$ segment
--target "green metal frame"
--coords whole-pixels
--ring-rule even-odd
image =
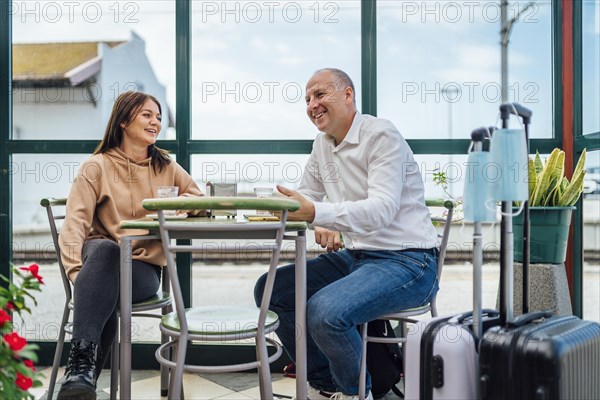
[[[574,92],[574,107],[575,111],[573,119],[574,153],[573,161],[574,167],[584,148],[588,151],[600,150],[600,132],[586,133],[583,132],[583,117],[582,113],[583,105],[583,33],[583,6],[582,2],[573,2],[573,41],[574,57],[573,64],[580,67],[573,70]],[[577,208],[573,215],[573,271],[573,310],[574,314],[582,317],[583,313],[583,264],[584,260],[583,251],[583,202],[581,198],[576,205]]]
[[[0,0],[0,274],[6,276],[10,275],[9,265],[12,258],[12,180],[10,175],[9,166],[12,160],[12,156],[7,144],[11,138],[12,124],[12,106],[10,97],[12,82],[12,19],[8,11],[11,0]],[[0,286],[5,284],[1,281]]]
[[[191,2],[187,0],[176,0],[176,94],[177,140],[160,141],[159,145],[176,155],[178,162],[189,171],[192,154],[308,154],[312,147],[312,140],[265,140],[257,141],[191,140]],[[0,0],[0,211],[0,273],[8,275],[11,256],[12,226],[12,185],[8,168],[12,155],[29,153],[86,154],[92,153],[96,146],[97,141],[55,140],[12,140],[12,114],[11,95],[12,73],[11,66],[12,30],[11,17],[8,13],[12,0]],[[376,18],[377,0],[361,0],[361,47],[362,112],[377,115],[377,22]],[[557,44],[561,43],[561,15],[560,2],[552,2],[554,52],[553,56],[554,86],[554,137],[550,139],[532,139],[532,148],[539,148],[541,152],[549,153],[554,147],[560,147],[562,143],[562,130],[561,49]],[[408,141],[416,154],[463,154],[469,143],[468,139],[414,139]],[[182,272],[180,280],[186,289],[186,303],[191,304],[191,258],[178,257],[178,266]],[[600,131],[590,135],[581,136],[581,122],[575,123],[577,136],[575,147],[578,152],[584,147],[597,150]],[[581,6],[575,2],[574,41],[579,40],[575,58],[581,60]],[[136,353],[151,360],[152,345],[135,344]],[[576,101],[581,102],[581,71],[575,71]],[[42,350],[40,355],[42,360],[51,359],[52,346],[42,341]],[[575,234],[576,245],[575,254],[582,255],[582,239]],[[581,276],[576,284],[581,288]]]

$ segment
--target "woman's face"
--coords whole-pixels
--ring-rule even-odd
[[[121,127],[123,130],[123,140],[135,145],[139,145],[148,146],[154,144],[156,141],[161,129],[161,117],[158,105],[149,98],[143,105],[133,119],[128,125],[122,122]]]

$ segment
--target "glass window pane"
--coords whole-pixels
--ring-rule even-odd
[[[174,12],[175,2],[151,0],[137,1],[95,1],[57,2],[44,0],[32,2],[12,2],[13,28],[13,139],[99,139],[102,135],[115,98],[125,90],[140,90],[155,95],[163,105],[163,133],[174,123],[175,89],[175,21]]]
[[[584,181],[583,210],[583,248],[584,252],[583,279],[583,318],[591,320],[600,321],[600,314],[596,305],[600,303],[600,274],[598,274],[598,255],[600,252],[600,229],[598,229],[598,224],[600,220],[600,150],[586,153],[586,173]]]
[[[498,106],[501,102],[500,39],[500,2],[423,2],[383,1],[378,3],[377,21],[378,53],[378,115],[390,119],[407,138],[469,138],[469,133],[476,127],[493,125],[497,122]],[[519,20],[513,26],[509,49],[509,101],[516,101],[533,110],[536,121],[531,136],[549,138],[552,134],[552,85],[551,8],[550,2],[535,3],[533,7],[524,11],[525,2],[510,2],[508,11],[509,19],[523,11]]]
[[[582,91],[583,97],[582,122],[583,134],[586,134],[600,131],[600,33],[600,3],[597,1],[584,1],[582,4],[582,48],[582,56],[583,60],[582,71]]]
[[[193,75],[193,108],[192,135],[194,139],[313,139],[316,131],[305,115],[304,91],[306,82],[314,70],[325,67],[337,67],[343,69],[353,78],[358,93],[360,93],[360,3],[356,1],[318,1],[304,2],[290,1],[268,2],[239,1],[231,2],[194,1],[192,5],[193,13],[192,71]]]
[[[233,155],[213,154],[203,154],[201,155],[192,155],[191,160],[192,176],[205,192],[206,182],[219,183],[237,183],[237,189],[238,195],[254,195],[253,191],[254,187],[262,187],[266,186],[274,188],[277,184],[294,189],[298,187],[304,168],[309,156],[308,154],[287,155],[265,154],[237,154]]]

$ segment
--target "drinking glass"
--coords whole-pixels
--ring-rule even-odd
[[[157,189],[157,194],[159,198],[164,198],[177,197],[178,195],[179,190],[178,186],[159,186]],[[165,210],[163,211],[165,216],[172,216],[176,215],[176,210]]]
[[[273,189],[269,187],[254,187],[254,192],[257,198],[267,198],[272,196],[273,194]],[[266,210],[256,210],[257,215],[267,216],[271,216],[270,212]]]

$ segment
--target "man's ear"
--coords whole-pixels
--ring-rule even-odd
[[[123,121],[119,126],[123,129],[127,126],[126,125]]]
[[[347,87],[345,90],[345,98],[346,102],[348,102],[352,103],[354,100],[354,92],[351,87]]]

